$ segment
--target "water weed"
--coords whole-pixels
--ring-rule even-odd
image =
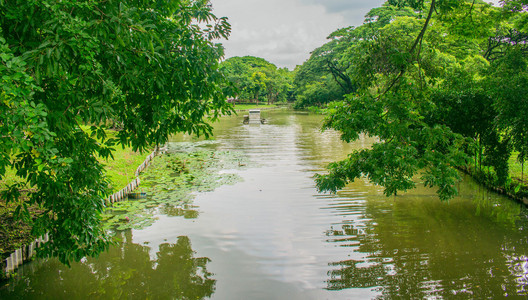
[[[156,214],[166,214],[172,216],[182,216],[186,218],[194,218],[198,216],[198,211],[192,209],[191,203],[196,193],[212,191],[218,187],[228,184],[234,184],[242,179],[239,175],[228,171],[245,168],[250,165],[248,158],[241,152],[213,150],[215,142],[207,141],[193,143],[169,143],[167,151],[164,155],[157,157],[140,177],[141,181],[140,191],[148,194],[146,199],[137,199],[116,203],[105,211],[103,218],[108,230],[142,229],[151,225],[156,221]]]

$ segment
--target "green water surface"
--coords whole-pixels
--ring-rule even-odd
[[[243,116],[225,117],[215,127],[215,140],[199,147],[208,151],[234,152],[244,156],[243,168],[233,167],[227,170],[219,170],[220,174],[232,174],[239,179],[210,191],[192,191],[194,199],[181,204],[164,202],[155,207],[149,206],[148,216],[154,218],[152,225],[117,232],[120,242],[108,252],[95,259],[85,259],[69,268],[52,259],[35,261],[20,268],[17,276],[0,288],[0,299],[295,299],[447,298],[476,299],[528,296],[528,269],[527,210],[516,203],[483,189],[467,177],[459,186],[460,196],[447,203],[439,200],[432,189],[420,188],[399,196],[386,198],[379,187],[360,179],[335,195],[317,193],[312,176],[317,172],[323,172],[326,163],[345,157],[351,150],[369,146],[375,140],[364,138],[352,144],[341,143],[337,132],[320,132],[321,116],[300,114],[285,110],[262,112],[269,123],[265,125],[242,125]],[[178,135],[171,143],[193,142],[192,138]]]

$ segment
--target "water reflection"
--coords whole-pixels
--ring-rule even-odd
[[[198,218],[199,214],[199,212],[196,206],[190,205],[187,204],[182,206],[180,205],[165,204],[161,206],[160,206],[158,210],[159,213],[172,217],[183,217],[186,219],[194,219]]]
[[[334,224],[326,233],[328,242],[350,249],[350,259],[329,263],[327,290],[337,290],[356,288],[371,288],[380,293],[380,298],[451,298],[456,295],[473,298],[487,298],[499,295],[509,295],[528,296],[528,259],[525,254],[528,244],[526,237],[526,214],[519,205],[513,202],[502,201],[485,190],[480,191],[467,177],[459,197],[447,204],[429,196],[426,190],[419,189],[403,196],[388,199],[381,196],[352,197],[341,195],[335,198],[329,207],[336,214],[344,217],[342,222]]]
[[[16,291],[11,294],[4,289],[0,289],[0,298],[67,298],[163,298],[270,299],[342,299],[401,298],[405,299],[436,298],[499,298],[507,295],[528,297],[528,217],[526,209],[509,200],[491,193],[466,178],[459,186],[462,195],[448,203],[441,203],[433,191],[421,188],[396,197],[385,198],[381,188],[360,179],[336,195],[317,194],[312,176],[316,172],[321,172],[328,162],[343,158],[354,149],[368,146],[373,139],[364,138],[354,144],[341,143],[336,132],[320,132],[321,116],[292,114],[287,111],[265,112],[270,124],[260,126],[242,125],[242,116],[227,117],[214,127],[216,142],[206,145],[215,150],[234,150],[244,152],[252,162],[251,167],[236,171],[244,180],[234,185],[223,186],[211,193],[199,193],[191,206],[163,206],[155,209],[157,220],[151,227],[133,231],[134,245],[130,231],[123,236],[125,242],[96,260],[88,260],[70,270],[52,261],[34,268],[35,276],[27,275],[10,283],[8,289]],[[178,136],[173,141],[192,141],[189,136]],[[23,267],[23,271],[39,265],[34,263]]]
[[[525,225],[526,210],[516,203],[490,193],[467,178],[459,187],[461,196],[448,203],[440,202],[433,190],[421,188],[396,198],[386,198],[379,187],[360,180],[338,195],[316,195],[323,212],[334,216],[324,233],[326,242],[338,249],[320,257],[327,260],[325,288],[338,298],[354,298],[357,290],[372,290],[381,298],[451,298],[457,296],[465,298],[485,298],[503,295],[525,295],[528,264],[526,254],[527,248]],[[283,182],[289,182],[300,171],[306,175],[318,172],[330,161],[343,158],[354,149],[368,147],[375,139],[364,137],[354,144],[345,144],[339,141],[338,132],[320,132],[321,117],[310,115],[293,115],[288,112],[275,112],[269,114],[270,126],[262,127],[237,126],[232,124],[214,129],[227,148],[243,149],[264,165],[273,166]],[[276,206],[291,205],[293,197],[303,198],[301,190],[294,192],[276,184],[275,189],[289,198],[274,202]],[[310,224],[300,219],[301,224],[316,231],[318,225],[314,220]],[[290,210],[299,216],[304,214],[302,206]],[[260,180],[273,180],[263,171]],[[277,226],[287,222],[276,218]],[[288,257],[283,263],[300,258]],[[318,253],[314,250],[308,253]]]
[[[155,259],[151,260],[149,253],[153,250],[147,246],[132,243],[132,231],[121,232],[120,237],[123,241],[119,246],[111,248],[108,252],[101,254],[98,259],[87,259],[80,263],[73,264],[71,268],[66,267],[55,260],[31,263],[22,267],[21,275],[0,290],[0,299],[18,299],[22,298],[47,299],[86,299],[90,298],[113,299],[125,298],[130,299],[200,299],[211,296],[215,290],[216,281],[207,269],[207,264],[211,261],[205,257],[196,257],[188,237],[180,235],[175,243],[165,243],[160,245]]]

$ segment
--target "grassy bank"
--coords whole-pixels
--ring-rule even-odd
[[[31,226],[28,222],[14,219],[14,213],[19,203],[7,203],[3,197],[0,201],[0,259],[4,259],[17,249],[23,245],[29,244],[34,238],[31,234]],[[146,156],[151,153],[139,153],[135,152],[129,147],[123,148],[119,145],[114,153],[114,160],[100,160],[105,167],[110,184],[111,192],[116,191],[122,188],[135,178],[134,172],[139,165],[144,161]],[[12,184],[23,179],[17,178],[14,171],[8,170],[5,177],[0,182],[0,188],[4,188],[6,184]],[[36,207],[30,207],[30,212],[36,213],[39,209]],[[21,196],[24,197],[24,192]]]
[[[509,164],[509,177],[504,184],[499,183],[497,176],[493,168],[484,167],[480,169],[473,166],[468,166],[462,170],[472,176],[478,182],[489,189],[499,193],[505,195],[526,205],[528,205],[528,181],[524,173],[522,164],[517,161],[517,154],[515,153],[510,157]]]
[[[236,111],[243,111],[253,109],[265,109],[275,108],[279,107],[276,105],[258,104],[260,105],[252,104],[237,104],[233,106]]]
[[[14,213],[20,202],[14,202],[7,203],[3,196],[0,200],[0,259],[4,259],[12,253],[16,249],[32,240],[31,229],[29,222],[15,219]],[[4,178],[0,182],[0,188],[3,189],[7,185],[12,185],[18,182],[24,181],[16,175],[13,169],[7,169]],[[22,192],[20,201],[21,203],[26,197],[26,192]]]
[[[19,203],[10,202],[8,205],[3,198],[0,202],[0,259],[3,260],[7,258],[10,254],[20,247],[29,243],[33,240],[33,236],[31,234],[31,227],[29,223],[24,221],[15,219],[14,216],[14,212]]]
[[[112,193],[124,187],[134,179],[135,179],[135,171],[140,164],[142,164],[146,157],[151,152],[146,152],[142,154],[135,152],[129,147],[124,148],[118,147],[114,153],[114,160],[102,160],[101,162],[104,164],[106,172],[111,184]]]
[[[526,173],[526,165],[521,164],[517,159],[518,155],[519,154],[515,152],[510,158],[509,160],[510,176],[513,178],[523,182],[526,185],[528,185],[528,177]]]
[[[142,164],[145,159],[150,153],[153,150],[149,150],[143,153],[134,152],[131,147],[124,147],[117,145],[113,153],[114,159],[107,159],[109,160],[99,159],[99,161],[104,165],[110,184],[111,192],[115,192],[124,187],[134,179],[135,179],[135,171],[140,164]],[[108,138],[112,138],[116,136],[117,132],[109,129],[106,133]],[[82,126],[83,131],[89,132],[89,126]]]

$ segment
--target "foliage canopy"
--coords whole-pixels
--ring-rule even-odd
[[[9,201],[22,200],[19,212],[27,218],[28,206],[37,206],[42,210],[33,222],[33,234],[38,235],[49,232],[52,242],[45,245],[43,254],[57,256],[65,262],[97,254],[108,246],[108,239],[100,224],[100,214],[103,208],[108,185],[97,157],[110,159],[115,145],[131,145],[137,151],[165,143],[171,133],[182,131],[198,135],[211,133],[208,121],[231,111],[221,87],[225,79],[218,69],[218,63],[223,54],[222,46],[214,44],[213,39],[229,36],[230,26],[225,18],[214,17],[210,3],[204,0],[161,1],[29,0],[2,0],[0,4],[0,113],[2,117],[0,124],[0,180],[8,168],[14,169],[22,181],[7,187],[2,194]],[[119,127],[118,137],[108,137],[104,131],[110,127]],[[83,123],[91,126],[89,133],[80,128]],[[27,197],[21,198],[25,190]]]
[[[440,199],[446,200],[456,195],[456,183],[459,179],[457,167],[480,169],[484,166],[494,168],[498,184],[506,184],[508,180],[508,160],[512,150],[519,151],[519,160],[524,161],[528,144],[525,131],[528,118],[524,88],[527,74],[527,41],[525,1],[503,1],[504,8],[497,8],[481,1],[428,0],[424,1],[390,1],[368,13],[364,25],[336,31],[345,36],[337,40],[346,44],[335,48],[332,55],[340,65],[345,65],[344,72],[356,90],[349,92],[343,91],[343,100],[329,104],[329,115],[324,126],[341,131],[343,140],[349,142],[357,139],[363,134],[380,138],[371,148],[351,153],[347,159],[330,165],[328,175],[317,175],[316,180],[320,190],[335,191],[354,179],[363,176],[384,187],[388,196],[414,187],[417,174],[426,186],[436,187]],[[297,82],[314,77],[310,75],[296,78]],[[312,58],[301,68],[306,68],[317,60]],[[323,47],[329,47],[336,42],[332,40]]]
[[[266,98],[268,105],[277,102],[286,102],[292,95],[292,73],[286,68],[278,68],[273,64],[262,58],[251,56],[246,56],[242,57],[232,57],[222,62],[220,67],[229,82],[225,89],[235,96],[238,101],[255,101],[258,105],[259,99]]]

